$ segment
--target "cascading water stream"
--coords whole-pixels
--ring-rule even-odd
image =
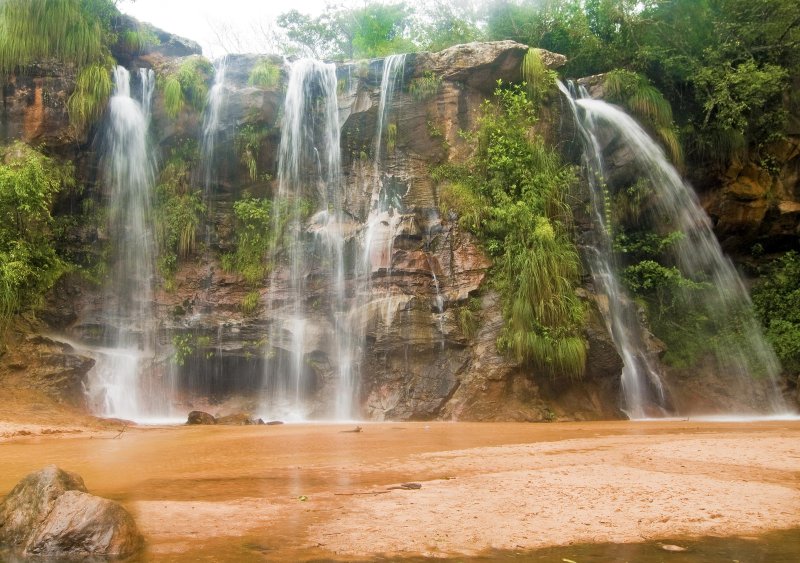
[[[217,164],[215,160],[216,154],[215,150],[220,131],[222,110],[226,96],[225,82],[227,58],[223,57],[217,63],[215,69],[214,82],[209,91],[204,112],[201,145],[201,167],[203,176],[202,181],[204,189],[204,199],[208,203],[212,186],[216,178]]]
[[[311,267],[320,266],[327,270],[330,286],[329,295],[333,322],[337,325],[345,309],[344,243],[341,180],[340,128],[338,112],[336,66],[309,59],[301,59],[292,64],[285,98],[278,166],[278,191],[273,204],[273,232],[285,232],[283,239],[289,266],[288,277],[278,275],[278,267],[271,274],[267,308],[271,326],[268,345],[271,351],[266,366],[266,409],[270,414],[295,419],[307,418],[306,393],[311,383],[306,365],[308,321],[310,315],[308,278]],[[346,331],[334,329],[332,335],[340,369],[336,386],[336,418],[351,417],[353,388],[352,365]],[[314,248],[309,248],[305,215],[312,202],[320,207],[310,220]],[[318,252],[320,260],[312,265],[308,258]]]
[[[683,275],[693,279],[708,280],[710,288],[694,306],[716,327],[728,326],[743,336],[735,340],[735,345],[725,345],[720,337],[713,350],[717,375],[724,381],[737,388],[737,396],[747,398],[749,393],[756,395],[753,377],[762,376],[765,384],[758,401],[753,398],[752,409],[767,408],[771,414],[785,413],[786,407],[777,385],[779,365],[774,353],[765,341],[753,312],[747,291],[730,260],[724,256],[712,229],[711,221],[700,205],[695,193],[681,178],[677,171],[668,161],[659,145],[625,112],[605,102],[588,98],[575,99],[561,86],[570,101],[583,138],[588,171],[593,190],[593,200],[602,199],[599,182],[604,181],[602,153],[598,140],[601,129],[612,132],[633,154],[637,167],[652,185],[659,216],[682,235],[675,249],[675,259]],[[642,407],[653,397],[642,394],[642,390],[653,389],[656,374],[646,362],[636,362],[637,358],[647,359],[636,331],[625,330],[636,326],[635,315],[616,278],[618,267],[611,256],[611,236],[598,201],[594,206],[595,219],[602,234],[596,257],[591,260],[595,280],[605,291],[609,299],[611,333],[627,365],[622,377],[631,376],[631,382],[623,385],[629,417],[637,418],[647,414]],[[629,360],[637,369],[627,369]]]
[[[575,96],[559,81],[559,87],[569,103],[584,146],[583,159],[590,190],[593,222],[595,226],[595,238],[587,256],[593,279],[600,294],[606,296],[608,303],[601,310],[608,329],[623,361],[621,380],[624,404],[622,410],[633,420],[657,414],[665,414],[666,399],[661,379],[647,350],[634,303],[624,290],[619,280],[619,265],[614,257],[612,234],[605,208],[606,203],[602,185],[605,175],[601,149],[594,132],[596,125],[588,115],[582,120],[576,105]]]
[[[153,388],[159,384],[151,374],[144,375],[150,369],[155,350],[155,328],[153,324],[154,241],[152,219],[151,192],[154,179],[154,164],[148,141],[149,109],[153,88],[152,71],[141,73],[142,91],[141,103],[131,97],[129,72],[119,65],[114,71],[115,90],[109,102],[108,125],[103,158],[103,178],[109,189],[109,230],[112,246],[111,276],[104,297],[103,318],[111,333],[104,340],[111,346],[97,350],[97,364],[89,375],[88,390],[90,401],[98,415],[134,419],[165,414],[168,408],[164,403],[165,394]]]
[[[360,262],[363,271],[358,272],[358,278],[366,283],[363,293],[369,294],[371,289],[371,275],[375,266],[385,269],[386,305],[384,316],[386,331],[390,328],[398,301],[391,294],[392,259],[394,242],[402,221],[400,210],[393,199],[385,192],[382,174],[383,157],[382,152],[384,140],[387,135],[389,114],[397,87],[402,81],[404,75],[406,54],[389,55],[384,61],[380,90],[380,94],[375,136],[373,186],[367,220],[367,226],[363,244],[363,258]]]

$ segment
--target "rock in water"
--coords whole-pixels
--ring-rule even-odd
[[[36,529],[36,533],[30,540],[25,550],[27,554],[46,556],[76,556],[100,554],[112,556],[126,556],[138,550],[142,542],[142,538],[131,515],[118,503],[80,491],[67,491],[58,498],[53,509],[44,521]]]
[[[0,543],[17,550],[21,549],[24,555],[38,555],[56,558],[94,555],[124,557],[133,553],[141,547],[143,539],[131,515],[118,503],[89,494],[80,476],[52,465],[27,476],[17,484],[0,505]]]
[[[49,465],[37,472],[28,475],[18,483],[0,505],[0,543],[13,547],[23,547],[30,538],[32,531],[51,511],[57,499],[67,491],[77,491],[86,492],[86,488],[82,479],[79,475],[61,470],[56,465]]]
[[[212,425],[218,423],[214,416],[208,413],[201,411],[191,411],[188,416],[187,424],[192,425]]]

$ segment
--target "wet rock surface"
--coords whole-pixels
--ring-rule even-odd
[[[28,475],[16,485],[0,505],[0,545],[4,545],[29,556],[44,556],[54,558],[62,558],[92,556],[128,556],[141,548],[142,538],[131,515],[118,503],[89,494],[80,476],[60,469],[53,464],[39,471]]]

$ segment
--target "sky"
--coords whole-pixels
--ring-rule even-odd
[[[143,0],[123,0],[117,5],[121,11],[173,34],[197,41],[203,48],[204,56],[215,58],[229,52],[249,52],[270,50],[266,37],[270,26],[279,14],[294,9],[313,15],[321,14],[329,0]]]

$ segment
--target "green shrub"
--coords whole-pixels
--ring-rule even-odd
[[[53,221],[50,211],[55,196],[60,190],[74,186],[73,167],[61,165],[22,143],[18,142],[0,150],[0,330],[4,329],[13,315],[22,311],[38,307],[45,293],[69,267],[56,252],[52,233]]]
[[[766,336],[779,358],[785,371],[797,375],[800,371],[800,255],[794,251],[789,251],[771,264],[762,280],[753,290],[753,301],[756,313],[766,331]]]
[[[154,48],[160,45],[160,41],[158,37],[153,31],[146,29],[141,29],[135,30],[129,29],[121,33],[118,39],[118,44],[123,50],[132,55],[146,54]]]
[[[197,151],[196,144],[187,142],[173,150],[162,169],[156,191],[157,238],[159,249],[158,266],[161,274],[168,288],[172,285],[172,279],[177,268],[179,259],[188,257],[197,250],[197,233],[201,225],[206,208],[202,200],[200,191],[191,186],[191,171],[196,164],[199,157]]]
[[[239,154],[240,162],[247,168],[249,177],[253,182],[259,179],[258,161],[261,151],[263,141],[266,139],[267,131],[264,127],[258,127],[252,124],[244,125],[237,133],[235,140],[235,150]]]
[[[248,315],[253,313],[257,311],[261,300],[259,291],[255,290],[247,293],[244,297],[241,302],[240,307],[243,314]]]
[[[522,68],[522,75],[525,82],[529,99],[538,106],[548,95],[554,91],[557,79],[557,73],[548,69],[543,62],[540,49],[530,48],[523,59]]]
[[[621,104],[628,109],[656,133],[676,166],[683,166],[683,151],[673,119],[672,107],[660,91],[652,85],[646,77],[628,70],[614,70],[607,73],[604,80],[605,96],[608,101]]]
[[[272,205],[269,199],[263,198],[253,198],[246,194],[243,198],[234,203],[234,213],[236,224],[236,250],[222,257],[223,270],[240,274],[246,283],[254,287],[260,285],[264,280],[270,269],[267,259],[273,244],[271,213]],[[243,302],[243,310],[246,308]]]

